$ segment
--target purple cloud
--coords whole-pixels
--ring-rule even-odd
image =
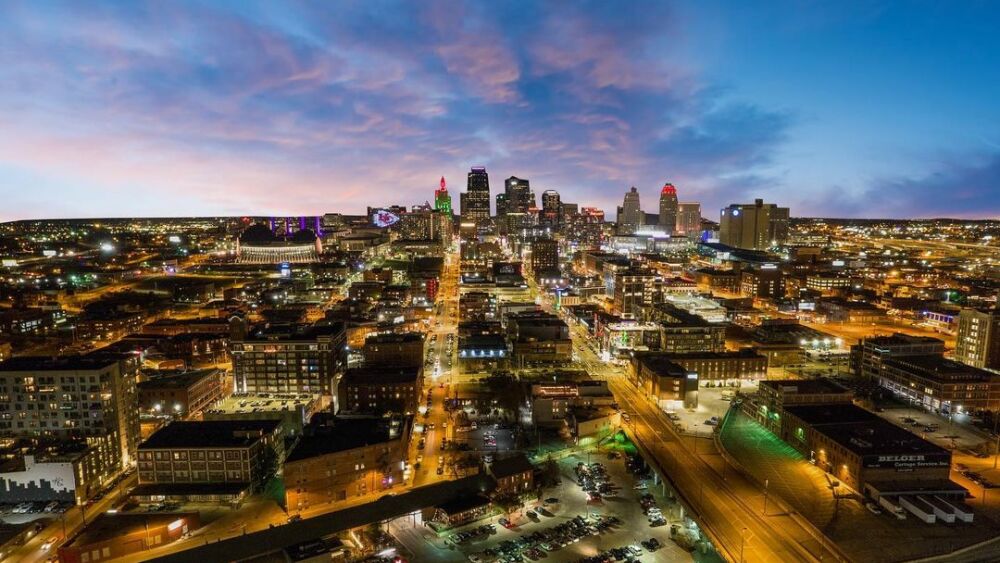
[[[678,61],[684,26],[678,15],[657,3],[625,10],[604,5],[505,4],[500,6],[443,4],[345,5],[333,11],[313,5],[293,5],[275,15],[267,4],[225,8],[194,4],[8,5],[0,9],[0,79],[9,86],[0,93],[0,195],[19,193],[20,207],[3,209],[3,220],[37,215],[47,201],[68,202],[72,215],[211,214],[358,212],[367,204],[424,202],[442,175],[459,179],[471,164],[486,164],[496,180],[511,174],[529,177],[538,188],[562,190],[564,199],[613,209],[628,185],[641,185],[652,196],[665,179],[679,184],[683,199],[730,196],[731,177],[769,165],[794,121],[789,114],[738,101],[698,77],[697,69]]]

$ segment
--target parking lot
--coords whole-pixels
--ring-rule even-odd
[[[607,454],[592,452],[589,456],[585,453],[574,453],[558,461],[560,481],[558,485],[544,490],[541,499],[529,503],[507,515],[500,514],[467,525],[439,536],[425,526],[411,526],[402,520],[391,527],[391,531],[417,560],[464,561],[504,561],[505,552],[508,561],[541,560],[548,562],[578,562],[602,553],[636,561],[717,561],[680,545],[691,546],[698,533],[686,527],[678,504],[665,496],[663,487],[642,480],[643,489],[636,489],[637,481],[626,467],[627,458],[620,456],[610,460]],[[600,487],[596,479],[585,479],[578,476],[577,466],[586,465],[590,474],[596,473],[598,463],[603,466],[601,483],[609,485],[599,499],[585,491],[582,484]],[[480,533],[461,542],[455,534],[478,529]],[[647,495],[645,510],[640,500]],[[679,543],[671,539],[672,535],[678,538]]]
[[[729,408],[731,400],[738,391],[747,394],[756,392],[757,388],[756,382],[744,382],[738,390],[734,387],[710,387],[700,386],[698,392],[698,407],[694,409],[680,409],[667,413],[681,433],[689,435],[707,437],[712,435],[715,425],[723,416]]]

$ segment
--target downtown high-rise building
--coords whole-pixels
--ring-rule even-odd
[[[617,220],[619,234],[634,234],[644,222],[644,215],[641,209],[639,194],[635,186],[625,193],[623,204],[619,209]]]
[[[452,214],[452,202],[451,197],[447,190],[445,178],[442,176],[440,180],[439,187],[434,193],[434,209],[450,217]]]
[[[765,204],[762,199],[756,199],[753,204],[733,204],[721,210],[719,240],[723,244],[736,248],[756,250],[765,250],[774,245],[781,244],[788,238],[789,209],[779,207],[775,204]]]
[[[676,188],[670,183],[666,183],[661,190],[659,202],[659,219],[658,224],[667,234],[671,234],[676,230],[678,217],[678,201]]]
[[[488,225],[490,220],[490,191],[488,174],[485,167],[472,167],[468,174],[467,191],[460,195],[461,218],[463,222],[473,223],[480,227]]]
[[[536,207],[534,194],[531,190],[529,180],[511,176],[505,180],[506,209],[505,213],[528,213],[531,209]]]
[[[680,234],[690,237],[696,235],[701,232],[701,208],[700,203],[694,202],[680,202],[678,206],[677,218],[675,231]]]
[[[955,360],[974,367],[995,370],[1000,369],[1000,311],[993,309],[985,310],[966,308],[959,313],[955,352]]]
[[[561,201],[559,193],[554,190],[547,190],[542,193],[541,200],[542,204],[540,224],[555,228],[559,226],[561,222]]]

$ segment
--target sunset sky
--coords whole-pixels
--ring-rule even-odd
[[[717,219],[720,206],[759,198],[789,206],[794,216],[999,217],[1000,206],[1000,8],[990,1],[823,2],[799,1],[584,2],[238,2],[0,2],[0,218],[202,215],[291,215],[362,212],[366,205],[423,203],[445,175],[456,206],[470,165],[486,165],[494,194],[510,174],[530,179],[536,193],[555,188],[566,201],[605,208],[610,219],[630,185],[640,188],[644,209],[655,213],[658,190],[666,180],[676,184],[681,201],[702,201],[705,217]]]

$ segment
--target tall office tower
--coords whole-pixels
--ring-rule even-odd
[[[467,187],[467,192],[460,197],[462,222],[473,222],[480,227],[489,223],[490,217],[490,191],[488,174],[485,167],[472,167],[468,174]]]
[[[769,237],[772,245],[784,243],[788,239],[790,219],[790,210],[786,207],[779,207],[775,206],[772,211],[769,229]]]
[[[678,208],[676,232],[689,236],[696,236],[701,230],[701,210],[700,203],[694,202],[682,202],[678,204]]]
[[[528,213],[530,209],[536,207],[534,194],[531,190],[529,180],[512,176],[505,180],[505,192],[507,196],[507,213]]]
[[[1000,369],[1000,310],[981,310],[968,308],[962,310],[959,315],[955,355],[956,360],[974,367],[995,370]]]
[[[535,239],[531,244],[532,253],[531,260],[531,266],[533,274],[537,280],[545,274],[559,276],[559,259],[558,244],[557,240],[546,238]]]
[[[659,202],[659,225],[667,234],[671,234],[676,230],[678,221],[678,201],[676,189],[672,184],[666,183],[661,190]]]
[[[625,193],[623,204],[621,207],[617,218],[619,234],[634,234],[638,228],[644,221],[644,215],[640,207],[640,200],[638,190],[633,186],[629,191]]]
[[[540,224],[555,228],[559,226],[561,222],[561,202],[559,193],[554,190],[547,190],[542,193],[542,207],[540,220]]]
[[[571,217],[579,213],[579,205],[575,203],[560,202],[560,219],[559,221],[560,225],[564,225],[568,224]]]
[[[509,198],[507,193],[500,193],[496,195],[496,215],[500,223],[509,211],[511,211],[510,206]]]
[[[435,202],[434,206],[435,210],[443,213],[448,216],[452,216],[452,200],[447,190],[445,178],[442,176],[440,180],[439,189],[435,190]]]
[[[0,364],[0,438],[34,443],[25,446],[30,451],[37,447],[40,452],[72,451],[74,473],[70,476],[74,482],[64,484],[75,491],[78,499],[84,499],[134,461],[139,439],[138,399],[136,386],[140,361],[136,355],[94,352],[86,355],[55,357],[15,357]]]
[[[720,243],[737,248],[759,250],[765,250],[775,244],[782,244],[787,238],[789,214],[789,208],[780,208],[774,204],[766,204],[759,198],[752,204],[732,204],[721,211],[720,228]]]

